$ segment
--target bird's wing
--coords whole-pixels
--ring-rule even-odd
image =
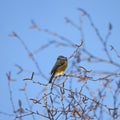
[[[54,66],[51,71],[51,74],[55,74],[54,73],[58,67],[59,67],[64,64],[64,61],[58,60],[57,60]]]

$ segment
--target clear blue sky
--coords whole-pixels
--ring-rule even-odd
[[[22,38],[29,48],[33,51],[37,49],[48,42],[48,40],[52,40],[57,39],[52,36],[29,29],[31,25],[31,20],[35,20],[38,25],[42,28],[47,28],[52,31],[60,34],[69,38],[75,43],[79,43],[80,37],[79,31],[71,27],[70,25],[66,24],[64,18],[67,17],[74,21],[75,23],[79,25],[80,12],[76,8],[82,8],[86,10],[91,16],[95,24],[99,29],[103,37],[107,34],[107,27],[109,22],[113,24],[113,29],[112,34],[110,38],[110,44],[116,47],[117,50],[120,51],[120,42],[119,38],[120,30],[120,17],[119,13],[120,9],[120,1],[118,0],[115,1],[111,0],[101,0],[99,1],[95,0],[89,1],[91,0],[58,0],[60,1],[54,0],[15,0],[0,0],[0,57],[0,92],[1,98],[0,107],[0,111],[9,112],[8,108],[12,110],[9,99],[8,84],[6,76],[6,72],[11,71],[15,79],[21,80],[30,74],[23,74],[20,78],[16,75],[17,71],[17,68],[15,68],[14,64],[18,64],[22,66],[27,70],[36,71],[36,68],[33,63],[29,58],[25,50],[21,44],[17,39],[10,38],[8,35],[13,31],[14,31]],[[43,71],[49,79],[49,72],[55,61],[57,56],[62,53],[64,55],[68,57],[72,53],[73,49],[69,50],[68,48],[63,49],[52,46],[47,49],[36,55],[38,62],[42,69],[42,73]],[[100,44],[94,44],[96,38],[93,34],[93,32],[90,28],[89,22],[87,20],[84,22],[85,34],[85,38],[88,44],[88,48],[97,55],[100,55],[102,48],[96,51]],[[16,84],[16,90],[24,85],[22,84]],[[92,69],[88,64],[88,67],[85,63],[87,69]],[[18,95],[15,94],[15,99],[18,100]],[[0,120],[7,118],[3,115]],[[112,72],[115,68],[110,68]],[[106,69],[110,69],[108,65]],[[98,67],[94,69],[99,69]],[[35,97],[34,93],[33,94]]]

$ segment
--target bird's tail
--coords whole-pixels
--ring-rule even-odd
[[[54,74],[52,74],[50,79],[49,82],[50,83],[51,83],[54,76]]]

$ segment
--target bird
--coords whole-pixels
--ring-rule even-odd
[[[65,57],[61,55],[59,57],[58,55],[56,62],[51,71],[51,76],[49,82],[50,83],[52,83],[52,79],[56,76],[58,76],[64,74],[65,71],[68,65],[68,62],[67,57]]]

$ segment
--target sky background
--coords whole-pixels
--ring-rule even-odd
[[[56,40],[58,39],[45,33],[36,31],[30,29],[31,24],[31,20],[34,20],[38,24],[40,28],[44,29],[48,29],[51,31],[55,32],[72,40],[75,44],[79,44],[81,37],[79,31],[74,28],[65,22],[65,17],[70,18],[75,24],[80,25],[80,12],[76,9],[82,8],[88,12],[91,16],[95,24],[99,29],[101,35],[105,37],[108,31],[108,24],[111,23],[113,27],[112,34],[109,40],[110,40],[109,45],[113,45],[120,52],[120,42],[119,38],[120,30],[120,17],[119,13],[120,9],[119,4],[120,6],[120,1],[118,0],[115,1],[111,0],[99,0],[101,1],[93,0],[92,1],[86,0],[58,0],[60,1],[54,0],[25,0],[0,0],[0,57],[0,95],[1,93],[0,111],[5,112],[13,111],[12,110],[9,99],[8,84],[6,75],[10,70],[15,80],[16,79],[22,79],[26,77],[30,73],[22,74],[20,77],[15,74],[19,71],[14,65],[17,64],[23,67],[27,71],[36,71],[36,67],[30,59],[27,53],[24,48],[21,44],[19,40],[12,38],[7,35],[11,34],[14,31],[22,38],[27,45],[30,50],[33,51],[37,50],[38,48],[47,43],[51,40]],[[36,54],[36,56],[38,63],[42,69],[42,71],[48,78],[50,77],[49,73],[55,61],[57,56],[62,54],[68,57],[70,56],[74,49],[69,49],[67,48],[63,49],[60,47],[51,46],[41,52]],[[104,58],[106,58],[102,52],[102,48],[100,46],[100,42],[95,40],[98,38],[93,34],[95,32],[91,28],[87,18],[83,21],[84,27],[83,25],[86,42],[86,47],[93,53]],[[103,66],[102,67],[98,65],[97,67],[88,64],[82,63],[87,69],[91,69],[102,70]],[[114,72],[115,68],[108,65],[109,66],[104,66],[104,70],[109,70]],[[21,88],[23,85],[22,83],[20,84],[15,83],[16,85],[15,89]],[[6,119],[6,116],[0,114],[0,120]],[[113,58],[118,62],[120,62],[112,52]],[[18,94],[14,93],[16,102],[18,98]],[[45,80],[45,84],[49,81]],[[33,93],[29,93],[34,95]]]

